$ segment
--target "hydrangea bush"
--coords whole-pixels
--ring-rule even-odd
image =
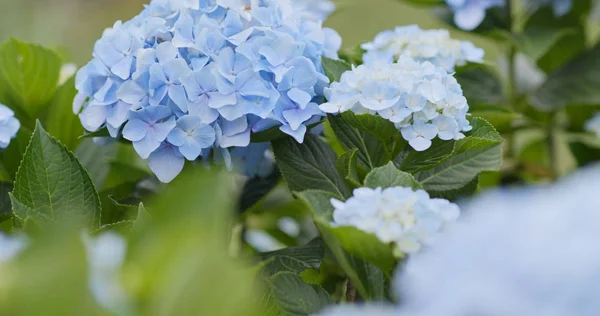
[[[323,26],[335,9],[334,1],[318,0],[152,0],[137,16],[108,28],[90,51],[92,60],[78,68],[51,49],[11,39],[0,45],[0,196],[0,315],[464,315],[470,313],[492,315],[596,315],[600,310],[595,299],[597,202],[593,193],[600,154],[599,94],[600,50],[593,28],[592,1],[409,1],[447,24],[446,28],[429,30],[402,22],[355,47],[344,43],[336,31]],[[562,177],[582,166],[589,168],[562,181]]]

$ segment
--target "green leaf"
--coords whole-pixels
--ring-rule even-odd
[[[134,223],[134,221],[128,220],[124,220],[126,221],[122,221],[104,225],[102,226],[98,229],[93,232],[94,235],[97,235],[108,232],[116,232],[121,234],[126,235],[132,230]]]
[[[389,275],[394,267],[396,260],[394,256],[392,246],[383,243],[373,234],[362,231],[354,227],[330,227],[329,228],[341,246],[347,251],[354,256],[363,259],[376,265],[385,273]]]
[[[34,118],[38,116],[50,102],[56,90],[61,64],[61,58],[54,52],[38,45],[23,43],[12,38],[0,45],[0,99],[2,103],[18,107],[17,114],[20,112],[24,114],[29,118]]]
[[[595,147],[580,141],[574,141],[569,143],[569,147],[571,151],[577,162],[578,166],[582,167],[590,164],[597,163],[600,159],[600,147]]]
[[[360,165],[364,170],[369,171],[377,167],[385,165],[389,161],[391,160],[391,156],[379,139],[365,131],[361,131],[347,123],[341,115],[329,115],[328,118],[330,124],[337,138],[344,148],[347,150],[358,148],[358,161]]]
[[[27,130],[27,128],[22,126],[14,139],[12,139],[7,149],[0,153],[0,162],[2,173],[2,181],[8,181],[13,182],[18,169],[20,164],[22,160],[28,144],[31,138],[31,131]]]
[[[407,142],[403,140],[399,131],[393,123],[377,115],[365,114],[355,114],[352,112],[348,111],[341,114],[342,118],[351,126],[361,131],[367,132],[377,138],[383,145],[388,154],[393,157],[402,149],[406,146]]]
[[[73,151],[80,142],[79,136],[84,132],[84,130],[77,115],[73,114],[72,106],[73,100],[78,91],[75,88],[75,81],[73,76],[63,84],[57,91],[48,110],[47,118],[44,120],[47,131],[68,148]]]
[[[270,276],[280,272],[293,272],[299,274],[309,269],[319,270],[324,254],[324,245],[322,240],[318,238],[303,246],[295,247],[290,247],[277,251],[262,254],[261,257],[265,261],[262,267],[262,271],[266,276]]]
[[[495,72],[488,67],[482,66],[476,68],[468,69],[456,74],[455,77],[461,86],[464,95],[467,99],[469,105],[484,104],[502,104],[504,101],[503,91],[501,82]]]
[[[286,272],[281,272],[269,278],[267,282],[274,302],[278,308],[281,314],[289,316],[309,316],[317,313],[327,306],[334,303],[328,293],[320,285],[306,283],[297,274]]]
[[[351,65],[345,61],[332,59],[326,57],[322,57],[322,62],[324,71],[327,76],[331,82],[339,82],[342,74],[347,71],[351,70]]]
[[[556,71],[552,73],[545,83],[540,87],[533,97],[531,101],[536,108],[548,111],[557,110],[569,105],[593,105],[600,104],[600,91],[597,87],[597,83],[600,79],[600,43],[593,48],[565,64]]]
[[[279,183],[281,179],[281,174],[277,168],[275,168],[268,176],[264,177],[258,176],[250,179],[245,183],[240,197],[238,210],[240,214],[248,210],[265,198],[267,194],[273,190]]]
[[[118,148],[116,143],[114,143],[103,146],[97,144],[91,139],[86,139],[75,149],[74,154],[90,176],[90,177],[97,188],[102,188],[107,177],[111,169],[110,162],[114,160],[116,156]],[[119,176],[123,177],[125,176],[122,172]]]
[[[89,132],[85,131],[85,133],[79,136],[79,139],[91,138],[100,137],[111,137],[111,136],[107,128],[105,126],[104,128],[100,128],[100,129],[94,132]]]
[[[152,218],[150,214],[147,211],[143,203],[139,203],[138,210],[138,214],[133,224],[132,230],[136,232],[141,232],[143,228],[147,225],[148,225]]]
[[[357,157],[358,149],[355,148],[347,152],[340,157],[337,162],[336,165],[338,172],[346,181],[350,187],[361,187],[361,182],[358,171],[357,162]]]
[[[56,220],[65,220],[79,222],[95,227],[99,225],[101,212],[99,196],[89,176],[72,153],[48,134],[38,121],[16,177],[13,194],[18,201],[35,212]]]
[[[424,151],[417,151],[411,148],[405,157],[400,161],[399,165],[400,165],[399,169],[406,172],[415,173],[422,170],[428,169],[434,166],[451,155],[454,149],[455,141],[452,140],[446,141],[437,138],[432,141],[431,147]]]
[[[368,293],[369,301],[384,302],[388,302],[386,295],[386,290],[389,286],[388,280],[389,278],[389,272],[387,275],[376,265],[370,262],[355,257],[351,257],[351,264],[361,280],[364,280],[365,288],[366,292]]]
[[[379,187],[384,188],[396,187],[397,186],[408,187],[416,190],[418,189],[422,189],[422,187],[411,174],[401,171],[395,166],[393,162],[389,162],[386,166],[380,167],[375,169],[368,174],[365,179],[365,186],[371,188],[375,188]]]
[[[557,44],[560,40],[566,36],[572,35],[575,31],[574,29],[554,27],[555,28],[547,27],[539,27],[535,25],[525,29],[522,33],[515,36],[512,40],[518,49],[524,54],[532,58],[533,61],[537,61],[549,52],[549,50]]]
[[[334,208],[331,203],[332,198],[338,199],[338,196],[329,192],[316,190],[306,190],[301,192],[294,192],[294,195],[308,206],[316,217],[320,218],[326,221],[330,221],[332,219],[332,215]]]
[[[484,119],[494,126],[498,131],[506,131],[510,130],[512,122],[517,119],[521,117],[521,115],[505,107],[494,105],[487,105],[481,104],[479,105],[471,106],[469,112],[474,117],[480,117]]]
[[[465,187],[468,184],[482,171],[492,171],[500,169],[502,161],[502,138],[489,123],[482,119],[478,118],[474,118],[471,123],[474,128],[467,137],[455,142],[453,151],[451,155],[438,163],[436,166],[430,169],[418,172],[414,176],[423,186],[428,191],[436,191],[441,192],[455,190]]]
[[[0,182],[0,223],[6,221],[12,217],[12,211],[10,198],[9,193],[12,191],[13,187],[12,183],[8,182]]]
[[[453,201],[464,198],[472,196],[476,192],[479,187],[479,176],[476,176],[473,180],[463,187],[457,189],[445,191],[440,191],[440,192],[431,190],[427,191],[432,198],[441,198]]]
[[[273,149],[278,166],[283,176],[291,190],[296,191],[301,191],[309,189],[324,190],[332,193],[340,197],[346,197],[350,195],[344,181],[336,171],[336,165],[337,157],[334,151],[316,135],[306,134],[303,144],[299,144],[291,137],[279,140],[273,142]]]

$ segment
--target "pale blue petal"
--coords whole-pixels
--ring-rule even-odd
[[[138,119],[132,119],[128,121],[123,130],[123,137],[128,140],[135,142],[136,141],[140,141],[146,137],[148,124],[145,122]]]
[[[160,149],[153,153],[148,158],[148,162],[150,168],[161,182],[168,183],[172,181],[183,169],[185,162],[183,157],[177,148],[171,145],[163,145]]]
[[[184,90],[183,86],[179,85],[171,85],[168,90],[168,94],[170,98],[178,107],[182,112],[187,112],[188,110],[188,101],[185,90]]]
[[[284,125],[280,127],[281,131],[291,136],[299,143],[303,143],[304,137],[306,133],[307,129],[308,128],[304,125],[300,125],[298,129],[294,130],[288,125]]]
[[[148,159],[151,153],[155,151],[160,146],[161,142],[153,138],[155,137],[144,137],[142,140],[133,142],[133,146],[135,150],[142,159]]]
[[[86,107],[79,116],[81,122],[84,128],[88,131],[92,132],[96,131],[105,123],[107,114],[107,107],[103,105],[91,105]]]

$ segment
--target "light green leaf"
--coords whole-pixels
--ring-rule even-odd
[[[560,109],[568,105],[595,105],[600,104],[600,91],[597,86],[597,83],[600,79],[600,43],[593,48],[565,64],[553,73],[550,76],[544,84],[540,87],[531,100],[534,106],[539,109],[548,111]]]
[[[358,171],[357,162],[357,157],[358,149],[355,148],[347,152],[341,156],[338,160],[336,164],[337,169],[339,174],[345,179],[349,186],[354,187],[361,187],[361,182]]]
[[[513,39],[513,41],[519,50],[524,54],[530,57],[535,61],[539,60],[541,58],[564,37],[573,34],[575,30],[567,28],[553,28],[532,26],[525,29],[523,33],[516,35]]]
[[[63,144],[70,150],[74,150],[80,142],[79,136],[84,132],[84,130],[77,115],[73,114],[72,106],[73,100],[77,92],[75,85],[74,77],[72,77],[59,87],[48,110],[48,117],[44,120],[47,131]]]
[[[329,221],[332,219],[332,215],[334,208],[331,203],[331,199],[339,199],[339,197],[329,192],[317,190],[306,190],[301,192],[294,192],[294,195],[303,202],[310,208],[312,212],[315,217],[323,219],[325,221]]]
[[[133,224],[132,230],[137,232],[141,232],[142,229],[150,222],[152,218],[150,214],[147,211],[143,203],[140,202],[138,208],[138,214]]]
[[[502,138],[489,123],[482,119],[475,117],[472,121],[473,129],[467,137],[455,142],[454,149],[451,155],[443,160],[434,167],[423,171],[417,172],[414,176],[422,185],[428,191],[436,191],[440,192],[447,191],[456,190],[464,187],[472,181],[481,171],[492,171],[500,169],[502,161]]]
[[[269,278],[267,282],[270,289],[270,293],[273,297],[274,301],[282,315],[291,316],[309,316],[317,313],[327,306],[333,304],[330,296],[320,285],[305,283],[299,275],[287,272],[281,272]]]
[[[72,153],[48,134],[38,122],[17,173],[13,194],[18,201],[38,214],[43,214],[55,220],[65,220],[84,223],[93,227],[98,227],[101,213],[99,197],[89,176]]]
[[[0,99],[3,103],[17,107],[17,112],[23,113],[29,118],[34,118],[38,116],[50,102],[56,90],[61,66],[61,58],[54,52],[38,45],[23,43],[12,38],[0,45]]]
[[[377,168],[372,171],[366,176],[365,181],[365,187],[375,188],[379,187],[384,188],[396,187],[397,186],[408,187],[416,190],[418,189],[422,189],[422,186],[415,179],[411,174],[401,171],[395,166],[392,161],[385,166]]]
[[[330,227],[329,228],[337,240],[344,249],[354,256],[375,264],[385,273],[389,275],[395,264],[396,260],[393,254],[392,246],[383,243],[373,234],[362,231],[354,227]]]
[[[336,170],[336,165],[337,157],[331,148],[316,135],[306,134],[303,144],[299,144],[291,137],[279,140],[273,142],[273,149],[278,166],[283,176],[291,190],[296,191],[301,191],[309,189],[324,190],[332,193],[340,197],[348,197],[350,194],[343,180]]]
[[[351,65],[345,61],[332,59],[326,57],[322,57],[322,61],[324,72],[331,82],[339,82],[341,77],[344,72],[351,70]]]
[[[471,106],[469,111],[473,117],[480,117],[484,119],[494,126],[499,131],[505,130],[509,130],[513,121],[521,117],[521,115],[505,107],[494,105],[487,105],[481,104],[479,105]]]

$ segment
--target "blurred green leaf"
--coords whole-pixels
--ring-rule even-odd
[[[269,278],[267,282],[270,288],[269,293],[273,298],[274,303],[281,315],[292,316],[309,316],[317,313],[327,306],[333,304],[330,296],[322,287],[316,284],[310,284],[303,281],[301,277],[296,274],[287,272],[281,272]]]
[[[116,143],[110,144],[103,146],[97,144],[91,139],[84,139],[74,152],[74,154],[89,174],[93,182],[97,188],[102,188],[107,177],[110,171],[110,162],[114,160],[116,156],[118,148]],[[125,177],[125,175],[121,173],[121,177]]]
[[[520,52],[530,57],[533,61],[537,62],[541,58],[547,54],[550,50],[553,47],[562,39],[567,36],[574,34],[576,32],[574,29],[564,28],[557,28],[532,26],[527,28],[520,34],[518,34],[512,38],[508,38],[513,42]]]
[[[56,220],[61,220],[77,222],[95,227],[99,227],[101,210],[99,197],[89,176],[72,153],[48,134],[38,122],[16,177],[13,194],[18,201],[35,212],[32,216],[42,214]],[[22,214],[17,214],[22,218],[27,218]]]
[[[5,104],[19,108],[15,111],[26,114],[28,118],[32,119],[38,116],[50,102],[56,90],[60,69],[62,65],[60,57],[55,52],[38,45],[25,43],[10,38],[0,46],[0,100]],[[22,120],[22,124],[29,127],[30,120]]]
[[[10,144],[6,150],[0,152],[0,169],[2,173],[0,178],[4,181],[14,181],[16,174],[24,154],[31,138],[32,134],[27,128],[22,126],[18,132],[16,138],[12,139]]]
[[[487,121],[495,127],[499,131],[508,131],[511,127],[511,123],[515,120],[521,117],[521,115],[505,107],[494,105],[479,104],[481,105],[470,106],[469,111],[473,117],[478,117],[482,118]]]
[[[33,315],[58,315],[63,316],[102,315],[90,294],[89,287],[86,254],[79,230],[62,229],[58,231],[47,232],[39,236],[29,236],[28,247],[14,260],[1,267],[3,288],[0,292],[0,315],[22,316]]]
[[[346,181],[349,187],[361,187],[361,182],[360,177],[358,171],[357,161],[357,157],[358,149],[355,148],[347,152],[340,157],[337,162],[336,165],[338,172]]]
[[[399,0],[397,1],[408,3],[412,5],[418,6],[422,6],[426,7],[431,6],[436,6],[443,5],[445,4],[444,0]]]
[[[312,209],[314,215],[327,221],[331,220],[333,211],[334,209],[330,201],[334,198],[336,199],[340,198],[336,195],[326,191],[314,190],[307,190],[300,192],[294,192],[294,195],[297,197],[309,207]]]
[[[473,118],[471,122],[473,129],[466,137],[455,142],[453,151],[451,155],[440,162],[433,168],[418,172],[414,176],[423,186],[428,191],[435,191],[440,192],[456,190],[464,187],[472,181],[481,171],[492,171],[500,169],[502,161],[502,138],[488,122],[479,118]]]
[[[373,234],[362,231],[354,227],[330,227],[329,228],[341,246],[352,255],[372,263],[376,265],[389,275],[391,272],[396,262],[391,245],[384,244]]]
[[[596,147],[581,141],[573,141],[568,144],[571,152],[577,161],[578,166],[582,167],[591,164],[600,162],[600,147],[596,146]]]
[[[0,182],[0,223],[6,221],[12,217],[12,211],[10,199],[9,194],[13,188],[13,184],[9,182]]]
[[[268,176],[264,177],[257,176],[248,180],[244,185],[239,201],[238,211],[240,214],[248,210],[265,198],[267,194],[277,186],[281,179],[281,174],[277,168],[275,168]]]
[[[504,98],[502,85],[496,73],[486,66],[482,66],[474,68],[468,69],[454,75],[461,86],[464,95],[467,99],[469,105],[486,104],[504,104]]]
[[[397,186],[408,187],[416,190],[422,188],[421,184],[409,173],[401,171],[395,166],[393,162],[389,162],[386,166],[380,167],[375,169],[368,174],[365,179],[365,186],[371,188],[375,188],[379,187],[384,188],[396,187]]]
[[[565,64],[551,74],[547,81],[540,87],[531,100],[533,104],[539,109],[548,111],[557,110],[571,104],[578,105],[595,105],[600,104],[600,91],[597,87],[596,83],[600,80],[600,43],[593,48]]]
[[[77,93],[75,86],[75,77],[72,77],[59,87],[47,111],[48,115],[44,121],[47,131],[70,150],[75,150],[80,141],[79,137],[83,132],[84,130],[77,115],[73,114],[72,106],[74,97]]]
[[[331,82],[339,82],[342,74],[347,71],[351,69],[351,65],[345,61],[332,59],[326,57],[322,57],[322,63],[324,71],[327,76]]]
[[[343,180],[337,172],[336,167],[337,156],[330,147],[317,136],[310,134],[306,134],[303,144],[299,144],[291,137],[279,140],[273,142],[273,149],[278,166],[283,176],[291,190],[296,191],[301,191],[309,189],[324,190],[335,194],[341,197],[349,196],[349,192]]]
[[[427,191],[432,198],[441,198],[453,201],[463,198],[470,197],[476,192],[479,187],[479,176],[476,176],[473,180],[464,186],[460,188],[451,190],[441,191],[435,191],[431,190]]]

